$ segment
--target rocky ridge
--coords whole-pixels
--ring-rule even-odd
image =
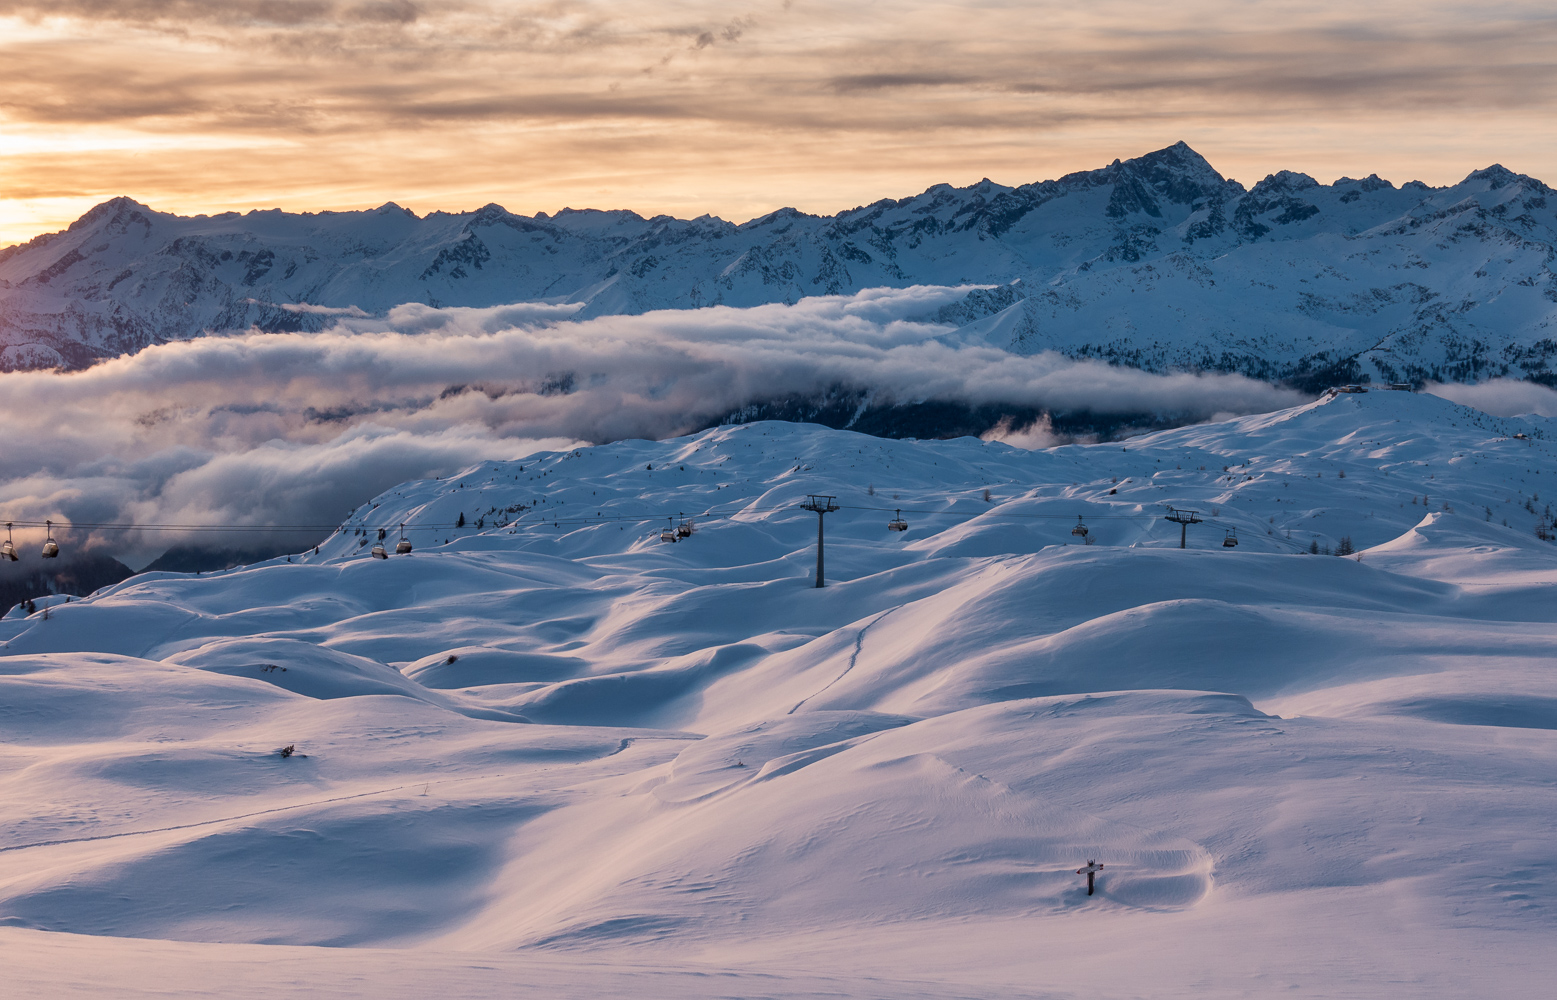
[[[322,330],[342,315],[379,314],[410,300],[441,306],[483,306],[526,301],[578,304],[580,317],[725,305],[738,307],[915,284],[988,286],[932,318],[1023,354],[1047,350],[1150,370],[1227,370],[1308,387],[1358,379],[1474,381],[1499,375],[1554,382],[1557,204],[1543,182],[1493,165],[1447,187],[1344,177],[1327,186],[1302,173],[1279,171],[1247,189],[1182,144],[1046,182],[1009,187],[986,180],[963,189],[944,185],[825,217],[784,209],[739,225],[708,216],[690,220],[587,209],[521,217],[492,204],[471,213],[417,215],[392,203],[370,211],[303,214],[263,211],[188,218],[159,213],[126,197],[102,203],[64,231],[0,251],[0,370],[75,368],[157,344],[228,330]]]

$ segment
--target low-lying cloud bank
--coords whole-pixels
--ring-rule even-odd
[[[1548,417],[1557,417],[1557,391],[1537,383],[1511,379],[1495,379],[1479,384],[1428,384],[1424,391],[1463,405],[1470,406],[1496,416],[1513,416],[1532,414]]]
[[[968,290],[920,287],[741,309],[719,307],[570,321],[572,307],[532,304],[480,309],[404,305],[382,320],[344,315],[329,332],[311,334],[241,334],[161,346],[74,374],[16,373],[0,376],[0,420],[6,428],[6,460],[0,475],[0,517],[98,522],[271,525],[336,524],[358,503],[403,480],[449,474],[482,459],[516,459],[540,450],[633,437],[661,438],[700,429],[745,406],[773,399],[868,389],[874,403],[941,401],[1104,413],[1149,413],[1190,420],[1276,409],[1303,401],[1300,395],[1237,375],[1151,374],[1053,355],[1018,356],[920,319]],[[148,534],[101,536],[122,559],[142,563],[176,540],[252,544],[255,536]],[[1045,432],[1017,427],[996,435],[1031,446],[1049,443]]]

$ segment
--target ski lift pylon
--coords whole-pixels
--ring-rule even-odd
[[[888,530],[901,532],[908,530],[908,523],[901,516],[901,510],[898,509],[894,518],[888,522]]]
[[[6,522],[7,538],[0,547],[0,559],[4,559],[15,562],[19,559],[18,555],[11,537],[12,522]]]
[[[44,558],[56,558],[59,554],[59,546],[52,537],[52,521],[46,521],[47,534],[45,543],[42,549],[41,556]]]

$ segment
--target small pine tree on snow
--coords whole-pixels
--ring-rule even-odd
[[[466,522],[465,516],[463,512],[460,512],[457,521],[456,527],[461,528],[465,526]]]
[[[1312,539],[1309,546],[1308,551],[1311,554],[1319,554],[1319,547],[1317,539]]]
[[[1339,556],[1353,555],[1356,551],[1350,536],[1343,536],[1338,543],[1335,554]]]

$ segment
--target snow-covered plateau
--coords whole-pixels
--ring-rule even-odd
[[[445,479],[404,483],[365,505],[317,550],[217,574],[144,574],[80,600],[52,599],[0,619],[0,951],[7,997],[352,996],[397,997],[1546,997],[1557,962],[1557,549],[1550,540],[1554,421],[1496,417],[1428,395],[1376,390],[1108,443],[1027,451],[980,440],[892,441],[814,426],[761,421],[658,442],[633,440],[474,466]],[[813,587],[818,517],[799,504],[827,494],[825,589]],[[1170,506],[1200,512],[1185,531],[1163,518]],[[1102,862],[1095,896],[1075,871]],[[414,551],[394,555],[402,522]]]
[[[0,369],[77,368],[152,345],[231,330],[318,330],[343,317],[382,317],[397,305],[484,307],[523,301],[574,306],[577,318],[723,305],[745,307],[883,287],[982,285],[987,289],[929,318],[956,328],[970,324],[1015,353],[1055,352],[1146,369],[1235,372],[1313,389],[1347,381],[1477,381],[1494,377],[1552,379],[1557,312],[1557,199],[1545,183],[1494,165],[1447,187],[1346,177],[1327,184],[1283,170],[1245,189],[1181,143],[1133,159],[1039,183],[1008,187],[986,180],[963,189],[946,185],[824,217],[784,209],[739,225],[706,216],[689,221],[617,211],[570,210],[527,217],[490,205],[473,212],[417,215],[392,203],[370,211],[292,215],[274,210],[179,218],[121,197],[97,206],[65,231],[0,251]]]

